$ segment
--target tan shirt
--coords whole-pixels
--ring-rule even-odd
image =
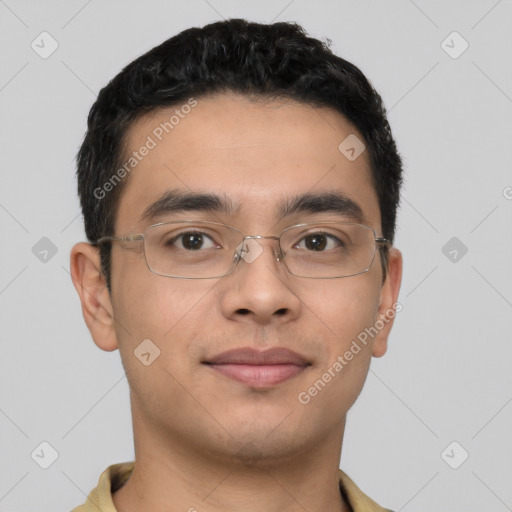
[[[134,468],[134,462],[128,462],[124,463],[120,463],[109,466],[100,476],[98,486],[91,491],[86,501],[83,505],[74,508],[71,512],[107,512],[117,512],[112,501],[112,493],[122,487],[129,478]],[[339,478],[340,492],[353,509],[353,512],[393,512],[381,507],[362,492],[348,476],[341,470],[339,470]]]

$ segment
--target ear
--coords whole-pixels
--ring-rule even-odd
[[[381,357],[387,352],[387,342],[396,314],[402,309],[402,305],[397,302],[401,284],[403,263],[401,251],[392,246],[389,251],[387,275],[381,289],[380,300],[376,322],[376,327],[378,327],[378,332],[374,339],[372,354],[375,357]]]
[[[84,320],[96,345],[103,350],[112,351],[118,348],[117,338],[115,333],[112,303],[106,284],[105,278],[101,272],[99,249],[85,242],[81,242],[73,246],[70,256],[70,268],[72,280],[80,298]]]

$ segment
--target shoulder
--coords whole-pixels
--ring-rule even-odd
[[[393,512],[392,510],[382,507],[373,500],[362,491],[347,474],[340,469],[339,472],[339,478],[340,490],[352,508],[354,512]]]
[[[114,464],[105,469],[101,474],[99,478],[98,484],[89,494],[85,503],[73,509],[71,512],[97,512],[98,508],[103,512],[116,512],[112,499],[112,493],[122,487],[130,477],[133,471],[134,465],[134,461]]]

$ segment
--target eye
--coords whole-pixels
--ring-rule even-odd
[[[220,248],[220,246],[214,242],[213,238],[202,232],[192,231],[188,231],[175,236],[168,240],[165,245],[170,246],[174,246],[178,248],[191,251],[215,248]]]
[[[338,238],[332,235],[321,232],[309,234],[301,239],[302,240],[293,247],[301,249],[305,248],[312,251],[318,251],[323,252],[326,250],[340,248],[338,247],[345,248],[345,243]]]

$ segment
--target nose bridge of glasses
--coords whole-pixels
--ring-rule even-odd
[[[244,241],[240,244],[239,249],[242,257],[248,262],[254,261],[254,259],[260,255],[264,250],[260,242],[264,239],[272,240],[273,244],[273,254],[279,262],[283,257],[280,246],[280,237],[273,235],[266,236],[256,235],[244,236]]]

